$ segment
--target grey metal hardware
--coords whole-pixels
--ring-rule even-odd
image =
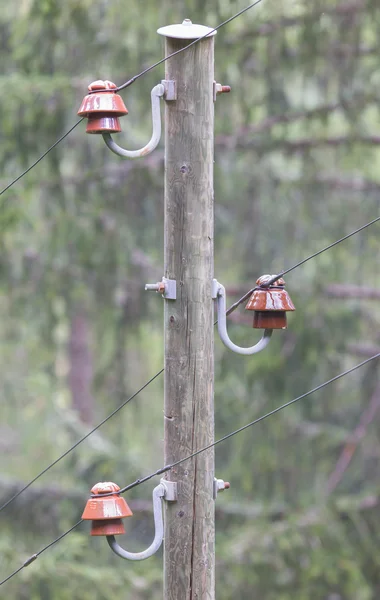
[[[163,277],[161,282],[158,282],[154,284],[145,284],[145,291],[155,291],[162,294],[163,298],[170,300],[176,300],[176,280],[169,279],[165,277]]]
[[[164,500],[169,502],[173,502],[177,501],[178,497],[177,487],[177,482],[169,481],[163,478],[159,481],[164,487],[165,489]]]
[[[156,553],[162,544],[164,531],[163,528],[162,500],[165,497],[166,489],[164,485],[161,483],[153,489],[153,506],[155,530],[155,535],[152,544],[144,551],[137,553],[131,553],[121,547],[116,541],[113,535],[107,537],[107,541],[112,550],[123,559],[135,561],[144,560]]]
[[[150,141],[143,147],[134,151],[127,150],[119,146],[112,138],[111,134],[107,133],[102,134],[104,141],[111,151],[124,158],[139,158],[151,153],[157,146],[160,140],[161,134],[161,123],[160,102],[160,98],[165,94],[165,88],[163,84],[158,84],[152,89],[151,94],[152,110],[153,132]]]
[[[213,84],[213,98],[214,102],[216,102],[217,96],[224,93],[230,93],[231,91],[231,87],[226,85],[223,85],[214,81]]]
[[[167,101],[175,101],[177,98],[176,81],[172,80],[162,80],[161,83],[164,87],[164,100]]]
[[[212,285],[212,298],[216,299],[217,305],[218,327],[219,336],[224,344],[226,346],[231,350],[236,353],[244,355],[253,355],[263,350],[268,344],[272,335],[273,331],[272,329],[265,329],[263,336],[257,344],[249,348],[245,348],[238,346],[231,341],[227,333],[226,312],[226,292],[224,286],[214,279]]]
[[[221,479],[214,478],[213,483],[213,497],[215,501],[217,497],[218,493],[230,488],[230,483],[225,481]]]

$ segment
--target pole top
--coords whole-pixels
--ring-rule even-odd
[[[186,18],[181,24],[175,24],[162,27],[157,30],[157,33],[166,37],[181,39],[196,39],[205,36],[209,33],[210,38],[218,33],[211,28],[203,25],[193,24],[190,19]]]

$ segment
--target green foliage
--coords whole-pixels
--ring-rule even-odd
[[[85,136],[83,123],[43,161],[0,198],[0,363],[1,369],[0,448],[4,456],[0,500],[5,500],[91,428],[75,403],[70,373],[77,360],[92,372],[91,421],[97,423],[163,367],[162,304],[143,294],[144,284],[162,277],[163,233],[163,195],[162,146],[145,162],[123,162],[110,153],[96,136]],[[217,32],[215,61],[217,81],[232,86],[233,93],[216,101],[215,202],[215,274],[227,287],[248,290],[261,273],[280,271],[378,215],[379,163],[376,133],[378,126],[378,4],[264,0],[256,9]],[[371,365],[217,447],[217,473],[233,482],[228,497],[218,500],[217,599],[373,600],[379,596],[377,549],[378,459],[379,430],[374,417],[336,489],[328,496],[327,484],[341,454],[377,389],[378,371]],[[1,186],[7,185],[75,123],[77,109],[90,81],[101,77],[121,83],[162,57],[163,44],[155,29],[190,16],[194,22],[216,25],[244,6],[244,1],[155,1],[28,0],[3,6],[0,17]],[[271,410],[356,363],[378,344],[379,301],[327,295],[330,285],[379,287],[379,240],[376,225],[287,275],[287,285],[298,311],[289,317],[289,329],[274,336],[270,349],[252,358],[233,355],[215,340],[216,433],[218,437]],[[97,480],[110,479],[123,484],[162,466],[162,380],[158,379],[128,406],[1,513],[1,577],[10,572],[79,518],[89,489]],[[34,600],[99,599],[122,595],[140,600],[161,598],[161,560],[158,556],[146,563],[125,565],[99,540],[91,541],[84,528],[72,533],[3,587],[9,598]],[[121,137],[129,147],[138,147],[150,134],[150,88],[165,75],[161,66],[122,93],[129,110]],[[230,336],[242,345],[251,345],[257,334],[251,327],[251,318],[240,315],[230,325]],[[128,546],[144,545],[150,538],[150,521],[142,516],[126,538]],[[73,321],[80,314],[85,331],[78,360],[73,358]],[[150,499],[150,485],[135,489],[130,497]]]

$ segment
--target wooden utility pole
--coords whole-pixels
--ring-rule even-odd
[[[176,281],[176,300],[165,301],[165,464],[171,463],[212,442],[214,435],[213,380],[213,304],[212,297],[214,226],[213,205],[213,167],[214,123],[213,89],[214,75],[214,39],[212,35],[166,62],[166,82],[175,82],[176,99],[165,102],[165,277]],[[168,479],[178,483],[178,502],[165,504],[164,560],[164,600],[215,600],[214,549],[214,501],[213,497],[214,453],[212,449],[180,465],[167,474]],[[193,25],[188,19],[181,25],[165,27],[158,32],[166,36],[166,56],[188,45],[191,41],[205,34],[209,28]]]

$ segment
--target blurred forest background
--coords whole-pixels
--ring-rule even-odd
[[[86,136],[84,122],[30,173],[0,197],[0,390],[1,502],[5,501],[163,367],[163,302],[144,292],[144,283],[160,280],[163,273],[163,144],[148,158],[127,162],[113,155],[98,136]],[[232,93],[216,101],[215,176],[215,276],[227,286],[229,304],[251,288],[260,274],[278,272],[379,215],[380,4],[375,0],[266,0],[216,34],[216,80],[232,86]],[[216,448],[217,476],[231,481],[231,489],[217,500],[217,599],[316,600],[370,600],[380,597],[380,382],[377,362],[373,363]],[[246,0],[127,0],[26,0],[2,3],[0,17],[1,189],[29,165],[76,121],[76,112],[90,82],[100,78],[122,83],[163,56],[163,41],[156,28],[188,18],[213,27],[246,5]],[[289,330],[277,333],[267,350],[253,358],[234,355],[215,340],[216,437],[220,437],[379,351],[380,285],[378,224],[373,226],[289,274],[285,282],[298,311],[289,317]],[[112,480],[123,485],[163,465],[163,381],[161,376],[124,409],[0,513],[0,579],[79,519],[90,489],[97,481]],[[17,600],[107,600],[111,597],[156,600],[162,599],[162,556],[134,565],[113,555],[104,540],[90,538],[88,524],[80,527],[4,586],[4,596]],[[150,89],[165,76],[161,65],[122,94],[129,110],[118,142],[132,149],[146,143],[151,133]],[[151,493],[154,481],[134,489],[126,498],[135,513],[123,544],[134,552],[149,544],[152,534]],[[238,343],[249,346],[258,338],[242,308],[230,317],[230,336]]]

